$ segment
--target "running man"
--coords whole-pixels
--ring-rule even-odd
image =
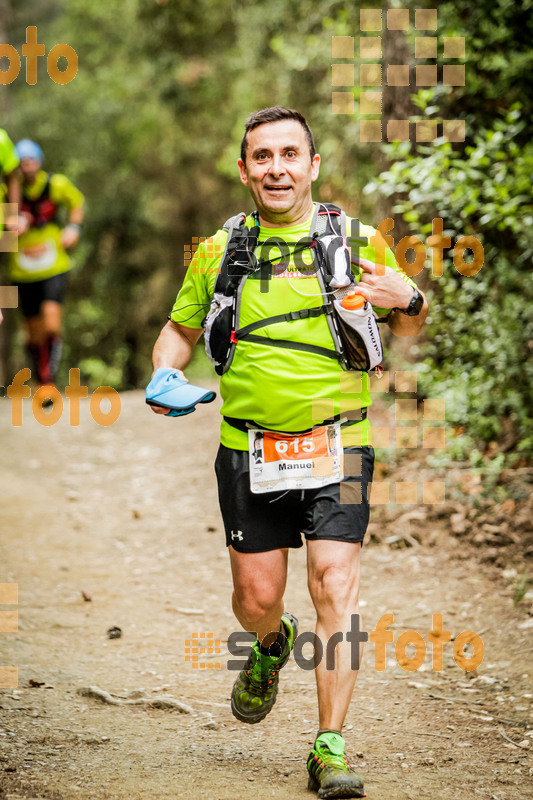
[[[316,633],[324,646],[333,634],[350,630],[351,615],[358,613],[360,554],[369,514],[368,495],[374,460],[366,409],[371,403],[368,374],[344,372],[333,348],[333,336],[325,314],[317,311],[324,295],[316,272],[302,272],[302,251],[295,265],[296,243],[313,239],[318,212],[325,207],[312,201],[312,183],[318,178],[320,162],[309,127],[300,113],[279,106],[258,111],[247,120],[238,163],[241,181],[249,190],[257,211],[245,221],[259,236],[255,256],[275,263],[273,241],[285,240],[290,251],[282,268],[273,267],[267,287],[251,273],[240,295],[240,329],[232,332],[233,360],[221,379],[222,410],[221,443],[215,466],[234,586],[233,610],[241,626],[256,636],[247,664],[234,683],[231,701],[232,714],[242,722],[258,723],[271,711],[276,699],[280,669],[287,663],[297,632],[297,618],[283,610],[289,548],[302,547],[302,532],[307,546],[308,587],[317,614]],[[321,797],[363,797],[363,781],[346,759],[342,729],[358,673],[351,665],[350,645],[344,640],[337,646],[333,669],[325,669],[324,659],[315,668],[320,726],[307,763],[309,785]],[[278,484],[275,491],[259,493],[250,483],[258,430],[263,434],[263,449],[297,452],[308,447],[311,427],[327,451],[327,435],[319,433],[333,406],[340,427],[341,393],[346,375],[354,381],[350,397],[352,412],[341,428],[345,463],[351,465],[342,479],[333,477],[319,488],[295,489]],[[169,318],[156,343],[153,355],[154,368],[174,369],[181,377],[203,332],[202,323],[211,302],[227,234],[223,229],[197,249]],[[376,269],[374,247],[361,248],[362,259],[351,258],[362,267],[358,292],[373,305],[377,316],[386,316],[394,335],[409,336],[419,333],[427,313],[426,299],[400,270],[390,249],[386,254],[386,266]],[[346,483],[351,482],[353,493],[342,496]],[[373,235],[374,229],[362,225],[361,234]],[[214,328],[205,330],[213,348]],[[260,246],[270,238],[268,253]],[[294,462],[286,476],[294,475]],[[247,331],[259,321],[252,334]],[[154,407],[156,414],[166,409]]]
[[[39,384],[50,384],[54,382],[61,355],[61,318],[62,306],[67,284],[67,273],[73,265],[66,251],[78,243],[82,224],[84,199],[81,193],[64,175],[48,173],[42,169],[44,155],[39,145],[25,138],[16,145],[23,178],[21,190],[21,213],[27,224],[27,231],[19,236],[18,252],[10,254],[9,269],[11,281],[19,285],[19,304],[26,321],[27,348],[34,371],[34,375]],[[67,223],[64,228],[59,220],[61,209],[66,209]]]

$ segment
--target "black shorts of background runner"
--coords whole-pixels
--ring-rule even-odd
[[[25,318],[29,318],[39,316],[41,304],[45,301],[54,301],[62,304],[67,286],[67,273],[62,273],[40,281],[20,283],[18,284],[19,296],[19,306]]]
[[[342,482],[313,489],[281,491],[253,494],[250,489],[248,452],[228,448],[221,444],[215,462],[220,506],[226,533],[226,545],[244,553],[264,552],[281,548],[297,548],[303,545],[301,534],[308,540],[322,539],[355,543],[362,543],[369,522],[369,504],[368,499],[374,464],[374,449],[368,446],[344,448],[345,462],[354,474],[346,475]]]

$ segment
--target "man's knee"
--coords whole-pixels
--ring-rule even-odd
[[[45,336],[49,337],[54,336],[58,336],[61,331],[61,322],[60,318],[55,315],[51,315],[43,317],[43,327]]]
[[[41,317],[43,326],[47,335],[55,335],[59,334],[61,327],[61,305],[54,301],[44,301],[41,307]]]
[[[235,587],[234,592],[234,600],[238,607],[241,614],[248,619],[253,620],[259,620],[268,615],[281,603],[281,598],[272,588],[266,587],[259,591],[257,587],[250,586],[248,587]]]
[[[358,592],[358,573],[352,569],[336,565],[328,564],[323,567],[315,569],[309,578],[309,590],[315,605],[332,607],[341,611],[345,609],[356,600]]]

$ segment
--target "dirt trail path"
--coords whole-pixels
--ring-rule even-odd
[[[45,428],[32,419],[30,403],[25,402],[23,427],[11,427],[11,401],[0,399],[1,460],[0,581],[19,583],[19,633],[0,633],[0,664],[19,665],[19,688],[0,690],[0,798],[151,800],[196,796],[213,800],[314,797],[306,791],[305,761],[317,726],[314,677],[291,662],[282,673],[280,694],[274,712],[259,726],[244,726],[232,718],[228,700],[234,674],[225,670],[226,654],[220,670],[194,670],[184,659],[184,642],[194,632],[212,632],[224,641],[236,625],[230,609],[231,582],[218,511],[213,467],[219,421],[211,405],[182,420],[165,420],[149,413],[139,392],[122,395],[122,414],[114,426],[101,428],[91,419],[88,402],[82,402],[80,427],[69,427],[67,409],[57,426]],[[473,554],[441,531],[434,546],[394,550],[382,545],[365,547],[362,598],[365,630],[372,630],[382,614],[393,612],[395,642],[403,630],[419,630],[426,640],[433,613],[440,613],[454,636],[467,629],[482,634],[486,658],[475,673],[465,673],[454,664],[451,645],[446,646],[442,673],[431,670],[431,652],[418,672],[406,672],[396,662],[393,645],[389,645],[386,671],[374,670],[374,646],[369,646],[347,720],[346,735],[350,752],[365,777],[369,800],[476,798],[510,800],[532,796],[533,705],[532,620],[525,607],[514,608],[510,590],[487,569],[481,570]],[[313,615],[305,580],[305,549],[292,553],[286,607],[299,616],[302,630],[312,630]],[[191,714],[141,704],[111,705],[77,693],[81,687],[95,686],[124,698],[137,691],[149,699],[169,696],[192,707]],[[105,633],[112,625],[122,628],[123,638],[110,640]],[[84,601],[81,590],[90,594],[93,601]]]

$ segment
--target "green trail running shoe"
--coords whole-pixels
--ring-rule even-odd
[[[348,763],[345,754],[345,743],[343,737],[333,732],[326,732],[318,737],[308,758],[307,767],[309,775],[308,789],[318,791],[318,798],[360,798],[365,796],[363,780]]]
[[[242,722],[253,723],[260,722],[271,710],[276,700],[280,670],[288,660],[298,632],[298,620],[293,616],[287,613],[283,613],[281,620],[286,631],[287,639],[282,655],[277,658],[261,655],[258,640],[254,642],[246,667],[240,673],[233,686],[231,700],[231,707],[233,715]]]

